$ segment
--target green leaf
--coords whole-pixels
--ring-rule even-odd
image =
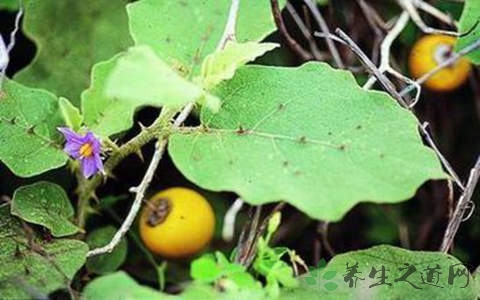
[[[469,34],[464,36],[460,37],[456,46],[456,52],[475,42],[480,39],[480,1],[476,0],[466,0],[462,14],[459,24],[459,33],[465,33],[469,32]],[[467,55],[474,64],[480,64],[480,48],[476,50]]]
[[[115,273],[103,276],[93,280],[85,287],[83,297],[88,300],[120,299],[168,299],[175,296],[170,296],[166,294],[163,294],[149,287],[139,285],[139,284],[125,273],[120,271]]]
[[[204,128],[194,131],[172,134],[169,143],[169,153],[178,169],[190,180],[203,188],[215,191],[233,191],[249,203],[255,205],[284,200],[313,218],[332,221],[338,220],[356,204],[362,201],[385,203],[395,203],[408,199],[414,195],[417,188],[427,180],[447,177],[433,152],[422,144],[414,117],[383,92],[365,91],[357,85],[351,73],[333,69],[324,63],[309,63],[297,68],[247,66],[240,68],[233,79],[221,85],[213,92],[225,101],[219,113],[213,114],[203,109],[201,118]]]
[[[74,105],[78,105],[80,93],[88,86],[90,70],[95,63],[108,59],[132,44],[128,31],[128,21],[125,9],[126,0],[106,0],[88,1],[66,0],[24,0],[25,14],[23,22],[23,32],[34,41],[38,49],[32,64],[15,75],[15,79],[27,85],[44,88],[60,96],[64,96],[71,100]]]
[[[216,288],[209,285],[199,283],[195,282],[187,286],[183,293],[182,293],[175,297],[186,300],[195,300],[199,299],[206,300],[214,300],[218,299],[227,300],[238,300],[242,299],[255,300],[260,300],[271,299],[266,297],[264,289],[260,288],[256,286],[249,288],[230,288],[230,283],[231,285],[233,281],[225,280],[220,283],[221,289],[226,289],[223,291],[219,291],[217,286]]]
[[[247,290],[260,289],[262,287],[260,282],[255,280],[253,276],[245,270],[242,270],[228,275],[228,279],[232,281],[236,285],[239,290],[243,289]]]
[[[106,87],[106,95],[110,98],[122,99],[132,102],[139,102],[151,105],[160,105],[177,108],[189,102],[205,99],[205,104],[213,110],[218,110],[219,104],[219,99],[209,95],[202,89],[194,84],[189,82],[183,78],[173,70],[164,62],[147,46],[138,46],[130,48],[126,55],[120,58],[116,66],[107,80]]]
[[[60,143],[62,137],[55,127],[63,125],[58,106],[58,102],[55,96],[48,92],[37,89],[30,89],[12,81],[6,80],[3,85],[3,90],[0,96],[0,146],[0,159],[15,175],[23,177],[30,177],[64,165],[67,160],[67,155],[62,151]]]
[[[10,10],[11,11],[18,10],[19,4],[19,0],[4,0],[0,1],[0,9]]]
[[[143,0],[128,5],[127,9],[129,17],[131,33],[136,45],[141,45],[145,44],[151,46],[160,57],[171,65],[180,70],[185,74],[198,74],[199,70],[198,66],[208,54],[213,52],[222,36],[229,12],[231,0],[205,0],[200,2],[182,1]],[[275,26],[271,12],[269,1],[246,0],[240,2],[236,32],[237,41],[241,43],[248,41],[258,41],[263,39],[271,32],[275,30]],[[187,13],[188,17],[182,18],[177,17]],[[286,2],[282,0],[281,5]]]
[[[0,208],[0,266],[0,294],[2,298],[9,299],[47,298],[48,294],[56,290],[66,288],[79,268],[85,263],[86,255],[88,248],[86,244],[80,241],[64,239],[46,242],[26,233],[18,219],[9,214],[7,206]]]
[[[241,43],[229,42],[223,50],[217,51],[210,54],[203,61],[200,81],[206,89],[210,89],[222,81],[230,79],[234,76],[236,69],[269,51],[279,46],[279,44],[271,43],[259,43],[253,42]]]
[[[91,272],[99,274],[105,274],[115,272],[124,262],[127,255],[127,241],[123,238],[111,253],[104,254],[89,258],[86,264],[87,269]],[[117,230],[114,226],[108,226],[106,227],[98,228],[87,235],[86,242],[91,249],[92,249],[106,245],[110,242]]]
[[[83,122],[83,117],[77,107],[76,107],[67,99],[63,97],[59,97],[59,108],[66,125],[75,131],[79,130]]]
[[[74,210],[65,192],[61,186],[53,183],[43,181],[18,188],[14,193],[11,208],[11,213],[30,223],[41,225],[49,229],[54,237],[61,237],[71,235],[78,232],[78,228],[69,220],[74,216]]]
[[[325,272],[336,272],[343,276],[336,276],[329,284],[321,282],[325,289],[317,285],[312,287],[310,280],[305,277],[300,278],[301,286],[282,295],[286,299],[300,297],[307,292],[314,298],[329,299],[409,299],[414,300],[427,299],[475,299],[475,286],[472,277],[458,259],[450,255],[439,252],[412,251],[386,245],[382,245],[365,250],[355,251],[335,256],[328,264]],[[347,263],[349,267],[358,265],[355,274],[358,278],[355,285],[349,287],[350,282],[349,278],[345,279],[345,274],[348,274]],[[457,267],[461,270],[466,270],[466,277],[455,277],[451,285],[449,283],[450,267],[454,265],[452,273],[456,273]],[[392,285],[384,285],[372,286],[381,281],[383,266],[385,270],[386,282]],[[405,278],[409,283],[401,279],[408,270],[409,266],[414,266],[413,272]],[[434,273],[435,276],[428,276],[429,272],[428,268],[435,269],[442,274]],[[467,276],[469,281],[468,285],[464,288]],[[371,275],[373,268],[378,272]],[[334,285],[338,286],[333,292]]]
[[[270,275],[274,277],[285,287],[291,288],[294,287],[298,286],[298,282],[296,278],[294,277],[294,273],[292,267],[287,264],[286,262],[282,261],[278,261],[274,266],[269,274]]]
[[[107,61],[96,64],[92,72],[92,84],[89,89],[82,93],[82,110],[85,119],[84,124],[98,135],[105,137],[127,130],[133,125],[133,116],[136,109],[143,106],[149,105],[158,107],[164,105],[179,107],[187,102],[196,100],[205,96],[209,105],[213,107],[218,106],[218,99],[208,95],[202,89],[180,77],[163,62],[146,46],[133,47],[125,54],[119,55]]]
[[[222,270],[218,267],[216,262],[214,256],[210,254],[206,254],[195,260],[191,263],[191,267],[190,274],[193,279],[204,282],[213,282],[217,279],[222,275]]]

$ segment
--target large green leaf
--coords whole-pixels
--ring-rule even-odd
[[[105,60],[125,49],[132,43],[128,33],[128,23],[125,7],[127,0],[106,0],[88,1],[66,0],[24,0],[25,12],[23,27],[25,34],[32,39],[38,47],[36,56],[32,64],[21,71],[15,76],[17,80],[28,85],[47,89],[60,96],[64,96],[71,100],[74,104],[78,105],[80,93],[88,86],[90,70],[95,63]]]
[[[460,20],[459,29],[459,33],[465,33],[469,32],[469,34],[465,36],[460,37],[457,44],[456,49],[458,51],[480,39],[480,0],[466,0],[463,12]],[[480,49],[477,49],[468,55],[472,62],[476,64],[480,64]]]
[[[155,0],[143,0],[127,6],[130,22],[130,28],[132,36],[136,44],[146,44],[151,46],[160,57],[176,68],[186,73],[195,73],[199,71],[197,67],[202,61],[204,57],[214,51],[223,33],[228,16],[231,2],[230,0],[172,1]],[[239,9],[236,37],[239,42],[261,40],[274,30],[275,26],[268,1],[248,0],[241,0]],[[282,4],[286,2],[282,0]]]
[[[127,255],[127,241],[124,239],[122,239],[112,252],[104,254],[89,258],[86,265],[87,269],[91,272],[99,274],[105,274],[113,272],[121,266],[125,260]],[[90,233],[87,237],[86,241],[90,248],[92,249],[103,246],[109,243],[113,237],[117,230],[114,226],[108,226],[106,227],[98,228]]]
[[[160,107],[164,105],[177,108],[191,101],[202,100],[211,108],[218,109],[219,99],[210,95],[198,86],[181,77],[159,58],[146,46],[137,46],[129,49],[127,53],[115,57],[108,61],[99,63],[93,69],[92,86],[82,94],[82,109],[87,127],[100,136],[108,136],[129,129],[133,124],[133,114],[137,108],[148,105]]]
[[[300,278],[301,284],[299,288],[283,293],[281,299],[339,299],[409,299],[413,300],[428,299],[476,299],[475,284],[472,277],[466,268],[459,260],[452,256],[438,252],[411,251],[391,246],[378,246],[369,249],[351,252],[335,256],[329,263],[325,269],[318,272],[310,272]],[[371,286],[381,282],[383,267],[385,268],[386,284]],[[337,284],[336,288],[329,291],[323,286],[328,283]],[[352,271],[357,271],[354,278],[345,277]],[[465,276],[454,277],[453,274],[461,275],[464,271]],[[412,272],[408,276],[403,277],[408,271]],[[337,274],[332,277],[325,274]],[[449,276],[453,277],[450,285]]]
[[[12,10],[17,10],[19,6],[19,0],[3,0],[1,1],[0,2],[0,9]]]
[[[74,210],[63,188],[56,184],[45,182],[39,182],[31,185],[24,186],[17,189],[14,194],[11,206],[11,213],[19,217],[28,222],[44,226],[50,230],[53,236],[59,237],[71,235],[78,232],[78,228],[70,221],[74,214]]]
[[[148,287],[139,285],[136,281],[123,272],[117,272],[115,273],[103,276],[92,281],[88,284],[84,291],[84,299],[89,300],[118,299],[168,299],[170,296],[163,294]]]
[[[358,86],[350,72],[335,70],[323,63],[310,63],[298,68],[287,68],[256,66],[247,66],[239,69],[233,79],[220,85],[215,93],[225,101],[219,113],[213,114],[204,109],[201,117],[203,129],[175,134],[170,138],[169,151],[175,164],[187,178],[206,189],[217,191],[234,191],[252,205],[285,200],[315,219],[338,220],[351,208],[360,201],[395,203],[412,197],[419,186],[428,179],[446,178],[432,150],[423,145],[413,116],[407,111],[398,106],[393,99],[383,92],[365,91]]]
[[[0,96],[0,160],[8,166],[17,176],[30,177],[61,166],[65,164],[67,157],[63,152],[60,144],[61,136],[55,128],[62,125],[63,121],[60,114],[56,97],[48,92],[41,90],[28,88],[9,80],[4,82],[2,94]]]
[[[80,241],[63,239],[46,242],[25,231],[17,218],[10,215],[7,207],[3,206],[0,210],[0,295],[5,299],[12,299],[45,298],[49,293],[62,288],[67,288],[74,275],[85,262],[88,246]]]

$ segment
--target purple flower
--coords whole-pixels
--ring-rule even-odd
[[[80,161],[83,175],[87,178],[99,172],[103,172],[103,165],[100,154],[101,150],[101,146],[100,142],[90,130],[83,136],[74,132],[68,128],[64,127],[62,128],[57,128],[64,136],[66,140],[64,151],[70,155],[73,158]]]

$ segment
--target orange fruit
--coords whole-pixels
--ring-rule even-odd
[[[215,218],[214,213],[210,205],[206,199],[196,191],[190,189],[179,187],[175,187],[167,189],[156,194],[152,198],[144,207],[141,214],[139,225],[140,235],[146,247],[153,253],[169,258],[180,258],[192,256],[202,250],[209,243],[213,236],[215,223]]]
[[[412,76],[416,79],[429,72],[448,58],[453,52],[453,48],[456,42],[456,38],[451,36],[439,35],[426,35],[417,41],[414,45],[410,53],[409,60],[409,67]],[[462,57],[456,61],[453,65],[444,68],[439,71],[428,79],[424,84],[428,89],[439,92],[445,92],[454,90],[461,86],[467,79],[471,68],[470,61],[466,58]]]

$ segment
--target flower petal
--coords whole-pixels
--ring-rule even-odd
[[[76,133],[69,128],[67,127],[58,127],[57,130],[59,130],[64,136],[67,141],[68,142],[72,142],[82,144],[84,144],[86,140],[84,139],[86,138]]]
[[[104,171],[103,163],[101,158],[100,154],[96,154],[94,155],[95,165],[98,170],[99,171],[103,173]]]
[[[82,146],[82,144],[73,142],[67,142],[63,150],[68,154],[75,159],[79,159],[81,157],[80,153],[80,149]]]
[[[95,158],[93,157],[89,157],[81,160],[81,164],[82,172],[85,178],[89,178],[93,175],[97,173],[99,170],[95,162]]]

